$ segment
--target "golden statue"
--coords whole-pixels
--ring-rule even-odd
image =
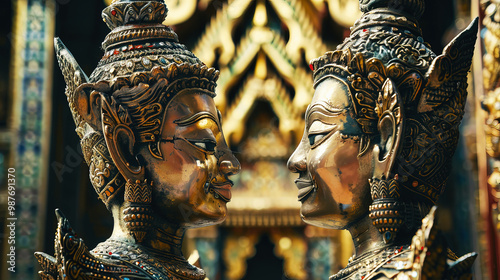
[[[75,233],[60,211],[56,210],[59,221],[55,242],[55,257],[42,253],[35,253],[43,269],[39,275],[44,279],[205,279],[205,272],[187,262],[181,251],[183,234],[187,228],[202,227],[222,222],[226,215],[226,204],[231,198],[232,183],[227,177],[239,172],[240,165],[227,146],[221,128],[221,116],[213,101],[218,71],[209,68],[181,44],[172,29],[161,24],[167,16],[167,9],[163,0],[140,1],[136,0],[115,0],[101,15],[111,31],[102,44],[105,54],[89,79],[59,39],[55,40],[57,57],[67,85],[66,94],[76,125],[85,159],[90,169],[90,179],[99,197],[114,216],[114,228],[111,237],[90,251]]]
[[[288,163],[289,169],[300,175],[296,182],[301,203],[301,216],[308,224],[335,229],[346,229],[351,233],[356,252],[346,267],[329,279],[466,279],[471,277],[471,266],[477,254],[472,253],[459,258],[446,246],[443,235],[434,226],[435,204],[446,183],[459,134],[458,128],[463,115],[467,92],[467,76],[471,63],[478,26],[477,19],[445,48],[442,55],[436,56],[424,41],[417,20],[423,14],[424,0],[360,0],[360,8],[363,14],[351,29],[351,34],[338,48],[311,62],[315,91],[312,101],[305,114],[306,124],[303,138]]]

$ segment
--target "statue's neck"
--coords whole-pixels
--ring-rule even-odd
[[[374,253],[379,250],[384,248],[386,246],[383,240],[382,234],[378,230],[373,224],[371,219],[370,219],[367,214],[364,218],[348,227],[347,229],[350,233],[354,244],[355,252],[355,258],[362,256],[371,252]]]
[[[123,212],[120,206],[112,206],[112,210],[114,221],[114,227],[111,239],[134,244],[138,244],[144,247],[159,261],[163,261],[167,262],[178,261],[184,262],[185,259],[182,253],[182,242],[185,231],[185,228],[171,224],[158,218],[155,219],[152,226],[147,229],[147,234],[145,238],[141,243],[137,243],[133,236],[126,227],[123,216]]]
[[[174,225],[158,217],[155,217],[152,226],[146,229],[147,233],[141,242],[137,242],[133,235],[127,228],[124,219],[123,212],[120,206],[112,206],[112,210],[114,221],[114,229],[112,235],[107,242],[101,243],[115,244],[117,241],[126,250],[117,250],[126,255],[128,251],[132,254],[140,254],[143,262],[156,269],[160,269],[160,273],[170,273],[177,276],[179,279],[200,280],[205,279],[205,275],[204,271],[188,263],[182,253],[182,242],[185,231],[184,227]]]
[[[186,261],[182,253],[182,242],[185,231],[185,229],[180,227],[176,227],[160,223],[155,225],[151,232],[147,237],[141,244],[142,245],[150,250],[151,254],[155,256],[155,258],[161,261],[166,261],[171,262],[173,259],[179,261]]]

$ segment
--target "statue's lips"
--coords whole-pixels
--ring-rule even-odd
[[[300,178],[295,180],[295,184],[296,184],[299,190],[298,195],[298,200],[301,201],[305,200],[305,199],[314,189],[314,183],[311,181],[306,179],[302,179]]]
[[[231,189],[233,185],[233,183],[229,181],[227,181],[225,182],[220,184],[216,183],[215,184],[213,183],[211,184],[212,188],[224,201],[229,202],[231,199],[232,198]]]

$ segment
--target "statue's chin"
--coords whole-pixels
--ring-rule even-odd
[[[358,221],[367,214],[361,210],[361,208],[354,205],[344,205],[344,209],[335,204],[327,204],[321,205],[313,200],[303,200],[302,203],[300,214],[303,221],[308,224],[319,227],[333,229],[345,229],[354,222]]]
[[[225,214],[223,217],[215,217],[212,219],[202,219],[195,221],[190,222],[185,224],[184,225],[185,228],[198,228],[216,225],[220,224],[224,222],[226,218]]]
[[[343,229],[344,229],[347,224],[345,221],[339,220],[333,220],[327,217],[323,216],[311,216],[305,215],[301,213],[301,217],[304,222],[310,225],[323,228],[334,229],[338,230]]]
[[[180,218],[184,220],[180,222],[184,227],[189,228],[196,228],[210,226],[220,224],[224,222],[226,218],[227,212],[226,202],[222,201],[217,207],[204,207],[200,209],[193,209],[190,215],[187,209],[184,216]]]
[[[348,224],[346,216],[336,213],[329,212],[330,209],[322,209],[317,206],[308,204],[303,202],[300,213],[302,220],[306,223],[315,226],[324,228],[335,229],[343,229]]]

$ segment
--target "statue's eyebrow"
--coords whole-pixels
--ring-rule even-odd
[[[325,117],[325,118],[332,117],[336,117],[343,113],[346,109],[346,108],[333,107],[328,103],[324,101],[320,101],[310,106],[309,106],[306,111],[305,119],[307,125],[311,120],[312,122],[311,116],[312,118],[312,115],[317,113]]]
[[[186,126],[191,125],[202,119],[207,118],[211,119],[211,120],[215,122],[220,130],[220,124],[217,120],[217,119],[211,112],[203,111],[195,114],[178,119],[174,121],[174,123],[180,126]]]
[[[220,124],[222,124],[222,116],[221,112],[217,109],[217,114],[219,121]]]

